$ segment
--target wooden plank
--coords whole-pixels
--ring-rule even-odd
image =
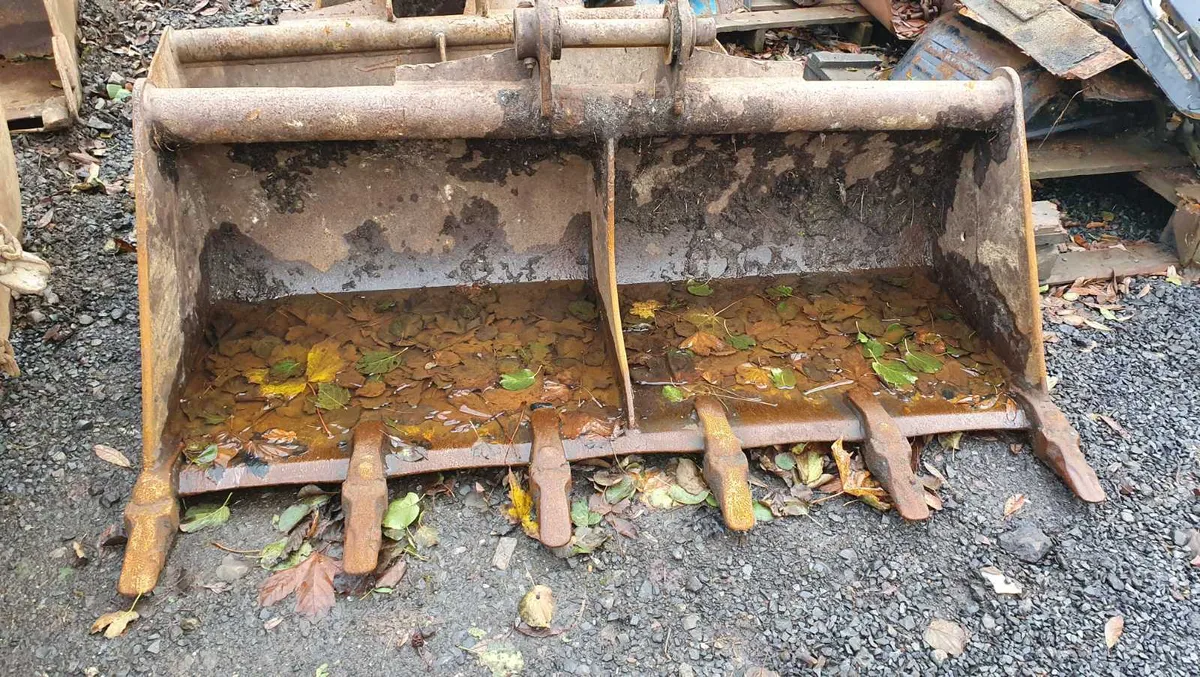
[[[1138,242],[1125,245],[1125,249],[1116,248],[1110,249],[1062,252],[1044,261],[1039,261],[1039,284],[1057,285],[1070,283],[1077,279],[1111,279],[1115,273],[1117,277],[1156,274],[1163,274],[1169,266],[1178,265],[1176,254],[1161,246],[1153,243]]]
[[[1061,223],[1061,214],[1057,204],[1049,201],[1034,201],[1032,205],[1035,241],[1035,245],[1039,246],[1046,245],[1054,245],[1068,241],[1069,235]]]
[[[1170,202],[1177,205],[1188,202],[1196,203],[1200,201],[1200,178],[1197,178],[1195,167],[1168,167],[1154,169],[1138,172],[1134,177]]]
[[[829,24],[860,22],[870,20],[870,15],[857,3],[850,2],[784,10],[744,12],[722,15],[715,18],[718,33],[743,32],[756,30]]]
[[[1030,179],[1038,179],[1134,172],[1169,167],[1183,167],[1192,164],[1187,156],[1174,147],[1145,136],[1129,135],[1114,137],[1100,137],[1086,133],[1073,133],[1054,136],[1044,141],[1029,141]]]
[[[749,4],[749,8],[751,12],[785,10],[797,8],[797,3],[792,0],[751,0]]]

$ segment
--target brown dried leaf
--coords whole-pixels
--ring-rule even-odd
[[[320,552],[316,552],[298,566],[277,572],[265,580],[260,588],[259,603],[262,607],[272,606],[295,592],[297,613],[312,619],[325,615],[333,606],[335,602],[333,579],[341,570],[341,563]]]
[[[103,630],[105,638],[113,639],[124,634],[129,624],[141,616],[138,612],[131,610],[124,610],[104,614],[96,620],[89,630],[89,634],[94,634]]]
[[[733,354],[737,351],[715,335],[702,331],[697,331],[678,345],[680,349],[689,350],[697,355],[705,357],[710,356],[721,356]]]
[[[93,448],[95,455],[102,460],[114,465],[124,468],[131,468],[132,465],[129,459],[120,451],[112,447],[101,444],[96,444]]]
[[[838,469],[843,492],[847,494],[861,498],[868,497],[885,500],[887,496],[885,491],[874,479],[867,470],[853,468],[850,453],[844,450],[842,440],[839,439],[831,445],[832,453]]]
[[[1027,501],[1026,496],[1022,494],[1015,494],[1007,499],[1004,505],[1004,511],[1003,515],[1006,520],[1024,507]]]

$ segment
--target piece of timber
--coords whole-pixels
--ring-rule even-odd
[[[1126,135],[1102,138],[1086,133],[1054,135],[1044,141],[1030,142],[1029,149],[1030,178],[1035,180],[1053,178],[1132,172],[1168,167],[1184,167],[1192,164],[1187,156],[1172,146],[1142,135]]]

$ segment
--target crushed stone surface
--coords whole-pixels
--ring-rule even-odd
[[[955,453],[930,443],[923,458],[946,475],[945,508],[925,523],[911,525],[847,499],[827,501],[806,518],[779,519],[742,536],[725,531],[716,512],[700,506],[638,517],[639,538],[611,542],[590,559],[560,560],[507,524],[500,513],[502,471],[457,474],[458,490],[480,482],[491,488],[490,505],[473,507],[460,492],[435,500],[423,520],[441,534],[427,561],[413,559],[395,594],[340,599],[330,616],[314,623],[296,616],[289,601],[261,610],[255,601],[265,570],[241,567],[210,542],[251,551],[277,538],[270,520],[295,500],[288,489],[235,492],[228,524],[178,539],[157,593],[137,603],[141,617],[117,640],[86,633],[97,616],[130,606],[114,592],[122,552],[96,545],[105,528],[118,522],[136,474],[96,459],[91,447],[106,443],[138,462],[140,409],[136,274],[133,254],[105,251],[109,238],[132,239],[133,207],[130,194],[72,193],[56,163],[98,131],[81,126],[53,136],[19,135],[16,145],[28,224],[54,209],[53,227],[31,228],[25,244],[55,265],[52,299],[21,299],[13,338],[25,375],[0,384],[0,647],[8,674],[77,675],[312,674],[324,664],[332,675],[405,674],[488,674],[478,656],[500,645],[520,651],[527,674],[663,675],[800,674],[870,674],[1057,674],[1192,675],[1200,673],[1200,568],[1189,564],[1187,532],[1200,526],[1200,290],[1153,279],[1146,298],[1125,300],[1133,316],[1110,333],[1056,326],[1059,341],[1048,345],[1049,372],[1060,379],[1053,394],[1076,428],[1111,500],[1099,506],[1083,505],[1033,456],[1024,435],[967,435]],[[163,26],[235,24],[270,15],[278,6],[234,1],[229,12],[201,18],[176,1],[168,8],[99,0],[84,6],[86,108],[114,70],[132,78],[136,64],[103,48],[127,44],[123,32],[149,31],[154,39],[139,49],[147,59]],[[576,627],[553,639],[532,639],[512,630],[520,597],[535,582],[555,590],[559,621]],[[127,104],[90,112],[115,125],[101,177],[126,182],[132,164]],[[966,649],[956,658],[935,650],[922,639],[933,618],[953,621],[966,630]],[[978,571],[994,565],[1023,588],[1021,595],[997,595]],[[506,571],[491,566],[498,539],[511,533],[519,541]],[[1111,651],[1104,645],[1105,622],[1123,615],[1125,632]],[[405,641],[422,628],[432,668]],[[1014,494],[1026,495],[1026,506],[1006,520],[1003,505]],[[429,477],[391,482],[393,495],[416,489]],[[1092,414],[1110,416],[1128,432],[1127,440]],[[88,561],[76,560],[71,541],[81,543]],[[576,471],[576,492],[582,497],[587,480]]]

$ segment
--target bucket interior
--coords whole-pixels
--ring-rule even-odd
[[[74,91],[76,83],[63,83],[64,73],[70,76],[74,69],[74,56],[65,52],[74,49],[76,0],[6,0],[0,8],[0,89],[3,93],[5,110],[11,130],[35,130],[43,127],[43,116],[57,123],[65,122],[67,110],[64,100],[64,88]],[[71,61],[69,69],[56,62],[56,34],[63,51],[60,56]]]
[[[998,209],[982,222],[995,176],[979,178],[977,156],[993,142],[977,132],[928,132],[767,134],[633,139],[611,143],[568,140],[456,140],[195,146],[159,154],[149,184],[160,227],[144,243],[151,314],[168,308],[180,321],[150,320],[151,378],[178,356],[161,444],[182,446],[188,459],[179,481],[184,494],[248,485],[327,481],[345,476],[354,426],[365,420],[384,420],[391,441],[388,474],[528,462],[530,405],[555,406],[569,459],[653,451],[700,451],[704,444],[690,400],[708,394],[724,403],[735,432],[745,446],[861,437],[862,429],[842,398],[852,384],[872,390],[906,435],[1029,425],[1006,391],[1010,383],[1038,384],[1040,345],[1006,311],[1029,293],[995,272],[994,261],[1023,261],[1023,221]],[[991,265],[963,252],[989,250]]]

